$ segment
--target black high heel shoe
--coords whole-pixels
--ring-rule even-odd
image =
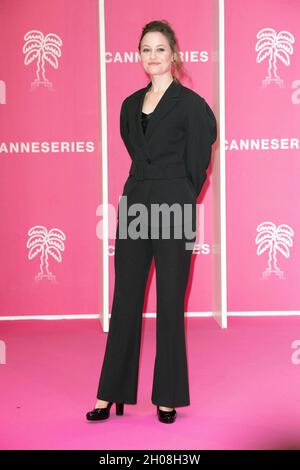
[[[86,415],[87,420],[92,421],[96,421],[101,420],[108,419],[110,415],[110,409],[112,405],[115,402],[109,402],[107,406],[103,408],[95,408],[91,411],[89,411]],[[124,403],[117,403],[116,401],[116,415],[123,415],[124,413]]]
[[[159,409],[159,407],[157,404],[157,413],[159,421],[163,422],[164,423],[173,423],[176,419],[176,412],[175,408],[171,411],[166,411]]]

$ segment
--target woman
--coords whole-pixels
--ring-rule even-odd
[[[151,21],[143,29],[139,44],[139,50],[142,64],[151,79],[147,86],[128,96],[122,103],[120,117],[120,132],[125,145],[132,160],[129,176],[125,183],[119,207],[115,251],[115,285],[111,319],[95,408],[87,414],[87,420],[92,421],[108,419],[112,402],[116,402],[116,414],[123,414],[124,403],[136,404],[137,398],[138,372],[143,303],[147,279],[153,256],[155,261],[157,297],[156,351],[151,402],[156,405],[158,419],[165,423],[173,423],[176,418],[176,407],[190,404],[184,325],[184,301],[189,272],[193,244],[196,238],[196,200],[206,178],[206,172],[211,156],[211,147],[217,136],[215,116],[205,100],[197,93],[181,84],[172,72],[172,67],[179,73],[181,66],[175,35],[168,21]],[[123,214],[121,207],[125,198],[130,211],[138,203],[144,217],[132,219],[132,212]],[[162,204],[167,209],[160,219],[154,209]],[[126,238],[119,237],[121,226],[130,232]],[[142,228],[143,237],[136,237],[137,227]],[[190,217],[183,213],[187,206],[191,210],[186,212]]]

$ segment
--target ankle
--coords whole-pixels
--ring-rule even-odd
[[[159,406],[159,409],[162,411],[173,411],[174,408],[165,407],[163,406]]]
[[[97,399],[96,405],[95,408],[106,407],[108,405],[109,401],[101,400],[102,399]]]

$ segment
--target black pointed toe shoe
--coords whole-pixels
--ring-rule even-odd
[[[160,409],[158,405],[157,406],[157,413],[159,421],[163,422],[164,423],[173,423],[176,419],[176,412],[175,408],[171,411],[164,411]]]
[[[103,408],[95,408],[91,411],[89,411],[86,415],[87,420],[90,421],[96,421],[108,419],[110,415],[110,409],[112,405],[115,402],[109,402],[107,406]],[[116,414],[119,415],[123,415],[124,413],[124,403],[115,403],[116,405]]]

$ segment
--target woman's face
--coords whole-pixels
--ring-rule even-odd
[[[151,75],[159,75],[171,71],[171,67],[172,63],[173,53],[169,45],[167,38],[162,33],[158,32],[147,32],[144,36],[141,42],[140,52],[141,62],[146,72]]]

